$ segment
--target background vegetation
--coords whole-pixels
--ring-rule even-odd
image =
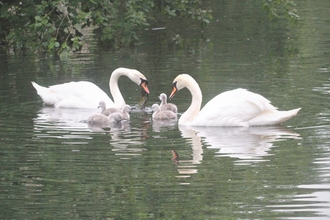
[[[81,50],[84,38],[92,33],[98,43],[103,47],[114,47],[114,48],[131,46],[139,42],[139,32],[152,24],[162,24],[161,19],[174,19],[187,18],[198,23],[202,26],[208,23],[212,18],[211,11],[204,8],[202,0],[57,0],[53,1],[49,0],[0,0],[0,45],[8,51],[23,54],[30,52],[51,52],[61,55]],[[269,14],[271,18],[279,17],[283,13],[293,21],[298,19],[296,12],[292,9],[293,3],[287,0],[278,0],[274,1],[264,0],[260,4]]]

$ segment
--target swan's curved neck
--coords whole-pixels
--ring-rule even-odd
[[[202,101],[202,93],[200,88],[196,81],[192,79],[193,80],[190,80],[186,81],[186,86],[187,88],[190,92],[192,96],[192,100],[190,105],[188,109],[183,113],[179,120],[179,125],[189,125],[194,119],[198,114],[200,110]]]
[[[111,75],[109,83],[110,91],[115,103],[116,107],[122,108],[126,103],[120,91],[118,84],[119,77],[123,75],[128,76],[128,72],[127,71],[123,71],[122,68],[120,69],[116,69]]]

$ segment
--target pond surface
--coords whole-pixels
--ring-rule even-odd
[[[1,142],[0,155],[0,219],[7,219],[326,219],[330,218],[330,52],[330,1],[299,1],[297,7],[301,20],[296,27],[284,20],[269,21],[266,14],[257,3],[213,3],[214,19],[202,33],[186,24],[167,24],[168,29],[182,37],[182,45],[157,43],[160,38],[171,37],[163,29],[146,33],[144,44],[132,50],[123,50],[115,52],[102,52],[92,47],[66,61],[61,61],[52,57],[17,57],[0,54],[0,138]],[[152,122],[150,107],[153,103],[159,103],[158,96],[161,92],[170,93],[172,80],[180,73],[189,73],[198,81],[203,93],[203,105],[216,95],[224,91],[241,87],[263,95],[282,111],[302,107],[297,116],[279,126],[243,128],[190,128],[178,126],[176,121],[165,123]],[[78,80],[92,81],[109,94],[108,81],[111,72],[119,66],[138,69],[148,78],[151,93],[145,111],[132,110],[130,123],[104,130],[87,128],[86,117],[100,110],[57,109],[44,107],[30,82],[34,81],[42,85],[49,85]],[[123,77],[118,81],[128,105],[136,106],[139,96],[139,87]],[[177,104],[180,116],[190,104],[190,93],[183,89],[170,102]]]

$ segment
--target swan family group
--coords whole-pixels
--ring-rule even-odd
[[[187,88],[190,92],[192,96],[192,100],[190,106],[181,116],[178,122],[179,125],[202,126],[245,126],[243,127],[255,126],[276,125],[288,120],[294,116],[299,112],[300,108],[287,111],[280,111],[275,107],[264,97],[260,95],[241,88],[224,92],[216,96],[212,99],[201,109],[202,97],[202,92],[197,82],[189,74],[180,74],[173,80],[172,87],[172,91],[168,98],[173,98],[176,93],[183,88]],[[126,103],[120,91],[118,84],[118,78],[124,75],[141,87],[144,94],[149,95],[148,82],[146,77],[137,70],[125,68],[118,68],[112,72],[109,83],[110,91],[113,98],[113,102],[109,96],[93,83],[84,81],[66,83],[51,86],[47,88],[39,85],[34,82],[32,84],[45,104],[54,106],[56,108],[87,108],[91,109],[102,108],[101,113],[92,115],[86,120],[91,124],[100,124],[102,125],[130,119],[129,113],[131,108]],[[167,95],[163,93],[158,97],[161,101],[161,105],[155,104],[152,105],[153,114],[152,116],[153,120],[165,120],[177,118],[177,107],[171,103],[167,103]]]

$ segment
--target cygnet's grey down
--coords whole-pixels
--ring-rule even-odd
[[[159,96],[159,98],[161,101],[160,107],[161,111],[165,110],[169,110],[175,113],[177,113],[177,107],[176,105],[171,103],[167,103],[167,95],[165,93],[161,93]]]
[[[94,126],[107,127],[112,123],[121,122],[119,121],[125,120],[129,120],[130,118],[129,111],[130,113],[131,108],[129,105],[125,105],[122,110],[123,111],[118,111],[113,113],[108,116],[98,113],[92,115],[88,117],[87,121],[89,125]]]
[[[102,115],[104,114],[97,113],[95,114],[94,114],[88,117],[87,121],[89,125],[94,126],[106,127],[109,126],[110,121],[109,120],[108,116]]]
[[[115,112],[111,114],[108,116],[109,120],[110,123],[114,123],[119,122],[123,120],[129,120],[130,118],[129,111],[130,113],[131,107],[129,105],[125,105],[122,110],[122,111]]]
[[[153,112],[152,117],[154,119],[159,120],[163,120],[176,119],[177,117],[176,113],[172,112],[174,111],[166,110],[161,110],[160,106],[157,104],[153,104],[152,107]]]
[[[101,108],[102,112],[101,110],[101,114],[108,116],[113,113],[116,112],[120,112],[120,109],[118,108],[113,107],[109,108],[106,108],[106,103],[104,101],[100,101],[99,103],[99,107],[97,108]]]

